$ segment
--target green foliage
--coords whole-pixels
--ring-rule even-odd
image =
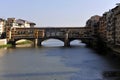
[[[19,45],[29,44],[33,43],[30,41],[23,41],[25,42],[20,42],[16,44]]]
[[[13,46],[10,44],[6,44],[8,45],[0,45],[0,48],[11,47]]]

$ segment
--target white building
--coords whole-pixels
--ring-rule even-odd
[[[14,27],[27,28],[33,28],[36,24],[32,22],[25,20],[21,19],[17,19],[17,20],[14,18],[8,18],[8,22],[10,27]]]
[[[35,26],[36,24],[32,22],[25,20],[21,19],[17,19],[16,22],[17,26],[21,27],[22,28],[31,28]]]
[[[0,19],[0,38],[1,36],[4,31],[5,24],[5,20],[1,18]]]

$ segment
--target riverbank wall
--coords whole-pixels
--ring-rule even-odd
[[[0,39],[0,47],[2,45],[6,45],[7,43],[7,39]]]
[[[110,55],[115,56],[120,58],[120,50],[119,46],[115,46],[109,45],[110,44],[106,42],[99,38],[95,38],[97,39],[91,39],[88,43],[88,40],[86,43],[89,47],[95,50],[100,54],[105,55]]]

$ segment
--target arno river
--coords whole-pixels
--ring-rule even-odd
[[[114,77],[107,77],[107,78],[103,76],[103,73],[107,71],[120,71],[120,67],[119,63],[120,61],[117,61],[117,62],[111,58],[101,55],[100,55],[95,51],[90,48],[86,47],[86,45],[77,41],[75,41],[71,42],[72,47],[63,47],[63,43],[59,41],[51,40],[41,43],[44,45],[41,47],[36,47],[38,48],[30,47],[20,47],[5,49],[0,49],[0,80],[113,80]]]

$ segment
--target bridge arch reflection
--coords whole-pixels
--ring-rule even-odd
[[[71,46],[86,46],[86,43],[83,43],[82,40],[78,39],[74,39],[76,40],[72,40],[70,43]]]
[[[52,47],[56,46],[54,47],[60,46],[64,46],[64,42],[63,41],[59,39],[50,38],[48,39],[43,40],[41,44],[43,46]]]

